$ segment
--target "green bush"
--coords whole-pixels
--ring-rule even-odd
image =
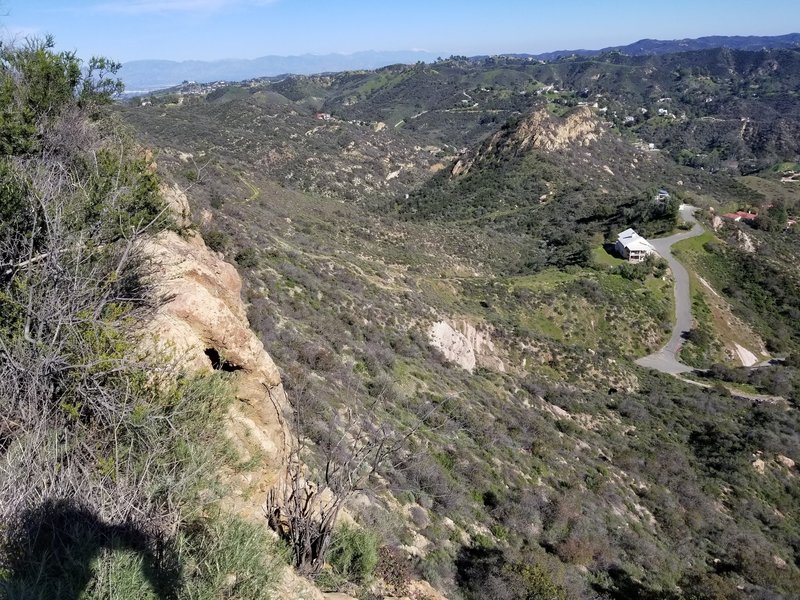
[[[54,54],[51,40],[16,49],[0,46],[0,151],[25,158],[5,157],[0,161],[0,344],[0,460],[4,477],[0,490],[0,598],[268,598],[281,568],[283,551],[262,528],[230,517],[210,519],[206,516],[224,492],[217,475],[230,458],[230,444],[221,432],[231,395],[228,381],[220,374],[191,376],[177,357],[145,353],[137,335],[159,301],[150,285],[151,267],[137,242],[168,226],[154,163],[111,120],[91,111],[118,87],[107,75],[117,65],[95,58],[85,67],[70,54]]]
[[[540,600],[566,600],[568,596],[562,586],[559,585],[552,574],[538,565],[523,564],[525,565],[509,565],[505,567],[507,573],[515,575],[523,586],[525,598]]]
[[[258,256],[256,250],[253,248],[245,248],[236,254],[234,258],[238,265],[245,268],[250,268],[258,266]]]
[[[183,527],[172,544],[163,543],[158,554],[145,551],[122,533],[109,534],[102,526],[88,527],[79,522],[85,513],[75,512],[71,526],[58,530],[61,536],[51,553],[39,555],[39,563],[31,563],[23,576],[0,576],[0,597],[17,599],[78,598],[84,600],[125,600],[133,598],[144,600],[160,600],[166,598],[201,600],[215,600],[221,598],[236,598],[242,600],[259,600],[272,597],[287,559],[286,548],[268,534],[263,527],[229,517],[191,522]]]
[[[613,273],[631,281],[635,280],[640,281],[644,281],[647,276],[649,269],[646,268],[643,263],[637,264],[623,263],[614,269]]]
[[[359,584],[364,582],[371,577],[379,559],[378,551],[379,543],[378,536],[369,531],[349,525],[341,525],[335,533],[330,549],[328,558],[335,574],[340,576],[351,582]]]
[[[224,232],[216,230],[203,232],[203,238],[207,246],[212,250],[224,253],[228,243],[228,236]]]
[[[288,563],[288,553],[286,547],[268,534],[263,526],[248,523],[238,518],[225,515],[224,519],[220,518],[188,528],[191,532],[179,539],[179,556],[184,567],[184,584],[180,597],[202,600],[214,600],[220,598],[250,599],[254,600],[273,597],[271,593],[278,583],[282,570]]]
[[[159,191],[159,179],[147,157],[129,155],[120,159],[117,148],[102,148],[96,152],[83,158],[80,174],[87,179],[86,191],[87,195],[80,212],[76,211],[75,218],[79,220],[77,227],[97,228],[105,239],[112,240],[131,237],[133,231],[138,231],[152,223],[157,223],[160,228],[172,225]]]
[[[0,49],[0,127],[0,150],[5,155],[16,155],[27,154],[37,151],[43,127],[73,103],[83,108],[109,103],[113,96],[122,92],[122,83],[113,77],[122,65],[103,58],[93,58],[85,65],[71,52],[53,52],[55,44],[51,36],[44,39],[28,39],[23,46],[5,45]]]

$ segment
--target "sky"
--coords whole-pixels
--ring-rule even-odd
[[[763,2],[736,0],[452,0],[89,0],[0,0],[0,25],[3,39],[52,34],[59,49],[76,51],[80,57],[103,55],[122,62],[140,59],[203,60],[301,54],[351,53],[366,50],[424,50],[444,56],[509,53],[535,53],[561,49],[592,48],[626,44],[644,38],[671,39],[712,35],[778,35],[800,30],[796,1],[772,0],[767,11]]]

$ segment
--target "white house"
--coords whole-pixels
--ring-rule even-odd
[[[632,263],[638,263],[643,261],[651,254],[656,254],[656,250],[646,239],[642,237],[631,228],[620,233],[615,244],[615,249],[619,255]]]

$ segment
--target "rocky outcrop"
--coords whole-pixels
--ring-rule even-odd
[[[739,248],[743,251],[749,253],[754,253],[756,250],[756,246],[753,238],[745,232],[740,229],[736,231],[736,243]]]
[[[175,184],[171,185],[162,185],[161,190],[162,197],[167,207],[172,214],[179,228],[185,228],[191,226],[190,209],[188,199],[183,191]]]
[[[239,514],[263,517],[261,506],[268,488],[278,479],[286,460],[291,435],[284,420],[287,404],[278,369],[259,340],[249,327],[245,307],[240,297],[242,282],[235,268],[209,249],[198,235],[181,235],[168,230],[146,242],[142,250],[153,266],[153,283],[163,303],[147,327],[150,342],[157,350],[175,356],[186,370],[196,372],[222,370],[230,372],[236,400],[230,408],[226,431],[244,463],[254,465],[248,471],[226,474],[236,495],[229,501]]]
[[[447,321],[440,321],[432,325],[428,331],[429,341],[432,346],[440,351],[449,362],[453,363],[470,372],[474,371],[477,362],[474,351],[466,337],[454,328]]]
[[[478,329],[470,322],[463,320],[448,321],[442,320],[431,325],[428,331],[429,343],[441,352],[447,360],[470,372],[474,371],[477,366],[501,372],[505,372],[505,366],[497,351],[488,331]]]
[[[146,351],[173,358],[183,371],[193,374],[221,370],[229,373],[236,400],[229,409],[226,432],[237,452],[240,465],[249,465],[246,471],[237,470],[220,473],[233,492],[221,502],[224,508],[265,526],[264,503],[268,493],[284,475],[293,439],[285,418],[289,410],[278,369],[249,325],[244,304],[241,299],[242,280],[234,267],[208,248],[200,236],[191,232],[183,235],[168,230],[144,243],[139,250],[152,267],[151,283],[157,297],[163,301],[143,332]],[[322,592],[309,580],[287,567],[282,573],[276,597],[308,600],[345,599],[351,596]],[[189,225],[189,207],[185,195],[178,188],[170,187],[161,191],[180,227]],[[410,597],[447,600],[425,581],[415,580],[409,583]],[[473,327],[468,343],[482,348],[486,345]],[[343,510],[340,517],[347,519],[349,515]]]
[[[495,134],[482,144],[478,151],[457,161],[452,170],[453,177],[467,174],[475,163],[496,155],[516,155],[532,149],[540,149],[546,151],[554,151],[563,149],[569,146],[588,146],[602,135],[602,126],[600,121],[588,107],[580,107],[562,118],[556,117],[545,109],[534,112],[510,129],[505,128]]]

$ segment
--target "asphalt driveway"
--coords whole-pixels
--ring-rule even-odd
[[[675,234],[668,237],[648,240],[668,263],[674,277],[674,289],[676,318],[670,339],[665,346],[655,353],[636,360],[637,364],[644,367],[651,368],[670,374],[678,374],[692,371],[695,369],[680,362],[677,357],[683,341],[683,335],[692,328],[693,320],[691,310],[692,306],[688,270],[672,255],[671,248],[675,243],[701,235],[705,231],[695,218],[694,213],[698,208],[683,204],[680,209],[680,213],[685,222],[694,224],[691,230]]]

